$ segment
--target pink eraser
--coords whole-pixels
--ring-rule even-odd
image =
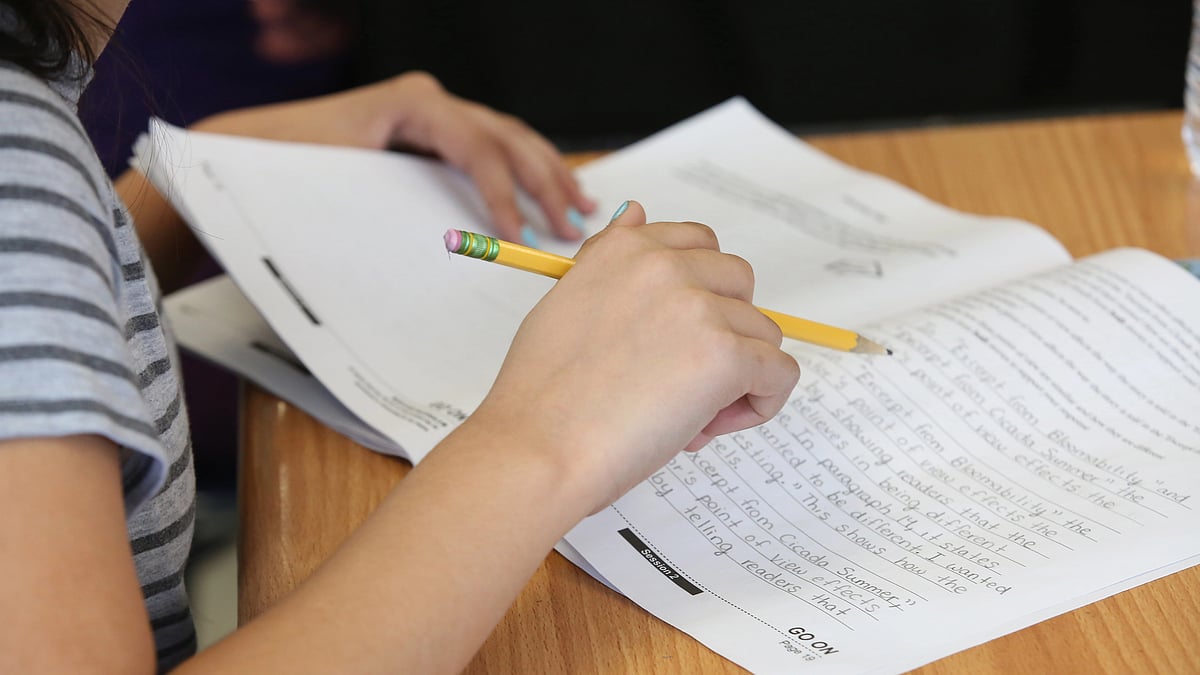
[[[451,252],[456,252],[460,247],[462,239],[461,232],[456,229],[448,229],[444,235],[444,242],[447,250]]]

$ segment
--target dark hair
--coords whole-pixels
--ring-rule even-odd
[[[0,60],[14,63],[43,78],[52,79],[66,74],[71,64],[72,54],[78,54],[88,65],[95,61],[96,55],[90,38],[96,35],[112,32],[112,28],[87,0],[0,0],[0,19],[8,10],[17,23],[0,32]]]

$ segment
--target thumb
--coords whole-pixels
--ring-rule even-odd
[[[646,224],[646,215],[644,210],[639,202],[631,200],[627,200],[618,207],[611,218],[608,227],[625,227],[638,226]]]

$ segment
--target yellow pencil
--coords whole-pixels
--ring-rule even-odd
[[[450,252],[495,263],[557,279],[562,277],[575,264],[573,259],[560,256],[481,234],[451,229],[445,233],[444,240],[446,247]],[[890,350],[851,331],[765,309],[757,308],[765,315],[779,325],[785,337],[842,351],[872,354],[892,354]]]

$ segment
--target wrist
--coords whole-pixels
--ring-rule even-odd
[[[460,446],[455,451],[455,456],[466,457],[476,452],[481,463],[504,475],[504,480],[514,482],[537,496],[541,508],[552,512],[562,519],[563,532],[604,505],[602,501],[609,491],[604,484],[603,473],[595,470],[587,460],[591,453],[577,451],[580,439],[572,439],[556,432],[555,426],[531,414],[508,414],[503,408],[490,406],[486,402],[446,440]]]

